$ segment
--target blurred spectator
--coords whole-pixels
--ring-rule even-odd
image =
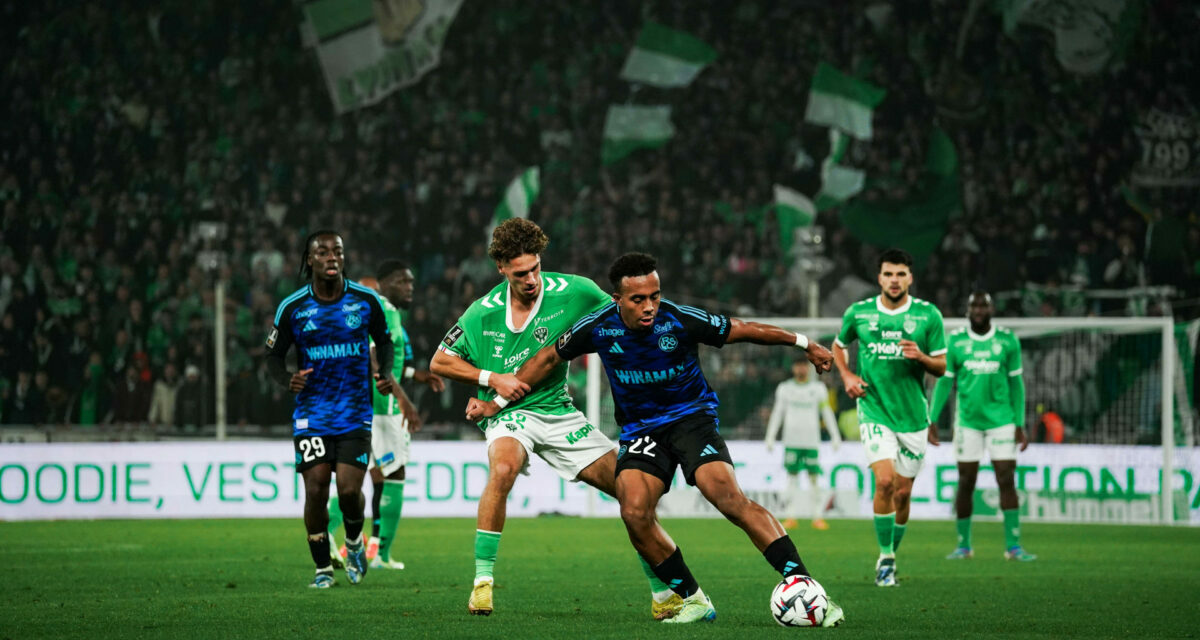
[[[175,425],[175,418],[176,396],[179,390],[179,381],[174,363],[167,363],[163,368],[163,375],[154,382],[151,402],[147,419],[153,425]]]
[[[139,369],[132,363],[126,366],[123,378],[115,386],[113,397],[112,418],[114,422],[135,424],[145,422],[149,413],[152,391],[151,385],[142,379]]]
[[[176,397],[175,416],[175,425],[191,430],[205,426],[211,422],[209,415],[212,402],[207,387],[202,378],[199,367],[189,363],[185,369],[184,379],[178,390]]]
[[[35,386],[32,373],[28,370],[18,371],[16,383],[9,394],[4,412],[6,421],[11,424],[21,424],[36,425],[45,422],[46,408],[44,392]]]

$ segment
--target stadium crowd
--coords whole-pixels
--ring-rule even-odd
[[[1152,2],[1124,63],[1095,76],[1076,76],[1058,65],[1051,36],[1032,28],[1005,35],[998,15],[982,11],[964,41],[962,62],[953,61],[967,2],[900,3],[886,24],[869,19],[862,3],[721,2],[701,13],[686,2],[526,3],[513,0],[464,4],[450,30],[440,66],[418,83],[371,107],[335,118],[314,54],[301,44],[294,2],[271,0],[249,9],[233,0],[96,3],[51,0],[0,6],[0,88],[0,314],[0,424],[155,424],[189,430],[212,422],[214,281],[226,282],[229,422],[254,425],[287,422],[291,399],[266,376],[261,356],[276,304],[297,287],[301,242],[311,229],[338,228],[346,241],[349,276],[366,276],[384,258],[406,258],[419,278],[414,311],[406,321],[418,359],[427,359],[451,320],[499,279],[486,254],[486,230],[506,184],[524,166],[542,167],[542,191],[531,216],[552,238],[545,269],[581,273],[600,281],[613,256],[637,249],[659,255],[668,296],[742,315],[804,315],[809,276],[784,249],[769,202],[773,182],[815,191],[814,170],[796,158],[822,158],[825,130],[802,122],[812,71],[820,60],[863,75],[889,92],[875,116],[876,140],[851,148],[850,160],[872,176],[862,199],[899,198],[920,178],[926,133],[935,122],[949,132],[959,154],[962,203],[944,237],[917,273],[915,292],[957,316],[971,287],[1029,292],[1001,312],[1025,315],[1120,313],[1123,305],[1097,306],[1084,297],[1052,295],[1057,290],[1173,285],[1184,299],[1200,296],[1200,239],[1195,190],[1158,190],[1140,213],[1120,192],[1140,152],[1131,124],[1146,107],[1200,101],[1187,81],[1197,61],[1196,15],[1181,2]],[[668,91],[630,85],[617,74],[645,17],[689,31],[715,47],[720,57],[690,87]],[[609,103],[671,104],[678,133],[668,146],[604,167],[598,149]],[[840,226],[836,207],[817,219],[830,267],[819,277],[826,292],[856,281],[871,289],[876,251]],[[417,399],[430,422],[461,422],[462,388]],[[949,78],[958,90],[953,101],[937,90]]]

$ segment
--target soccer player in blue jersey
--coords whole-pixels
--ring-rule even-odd
[[[821,373],[831,370],[832,354],[822,346],[776,326],[731,318],[662,299],[655,258],[641,252],[623,255],[610,267],[609,278],[614,288],[612,303],[582,318],[555,343],[542,349],[517,372],[518,379],[533,387],[556,365],[587,353],[598,353],[609,379],[616,408],[616,418],[622,429],[616,471],[616,490],[623,520],[633,545],[659,578],[685,601],[671,623],[715,620],[715,609],[684,562],[681,551],[657,524],[656,505],[663,494],[668,491],[677,466],[682,468],[685,480],[697,488],[727,519],[744,530],[771,566],[785,577],[810,575],[787,533],[771,513],[745,496],[737,482],[728,449],[718,430],[717,396],[705,379],[697,357],[700,343],[718,347],[735,342],[799,346]],[[498,411],[498,402],[473,399],[468,406],[468,418],[475,419]],[[822,626],[835,626],[845,618],[841,608],[831,602]]]
[[[371,449],[372,400],[370,339],[374,340],[379,369],[375,385],[381,393],[390,394],[398,387],[393,372],[394,351],[381,304],[374,292],[344,277],[343,239],[334,231],[313,232],[306,240],[300,272],[310,283],[280,302],[267,343],[269,370],[273,378],[296,395],[293,423],[296,471],[302,474],[306,490],[304,520],[316,573],[311,587],[328,588],[334,584],[327,528],[329,517],[327,505],[331,475],[336,471],[339,500],[344,514],[348,554],[346,565],[347,577],[352,585],[361,581],[368,568],[362,535],[364,506],[362,485]],[[297,348],[298,372],[288,373],[284,359],[293,343]]]

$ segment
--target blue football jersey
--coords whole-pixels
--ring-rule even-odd
[[[297,348],[299,370],[312,369],[304,389],[296,395],[293,416],[293,436],[325,436],[342,434],[358,429],[370,429],[372,418],[372,384],[369,337],[380,343],[391,340],[382,306],[375,292],[347,279],[342,296],[334,302],[318,301],[309,285],[288,296],[279,305],[266,347],[282,358],[293,343]]]
[[[616,419],[622,428],[620,439],[625,440],[652,432],[662,426],[696,414],[706,414],[717,420],[718,397],[703,375],[697,354],[700,343],[722,348],[730,331],[729,317],[662,299],[654,324],[648,329],[630,329],[621,321],[616,304],[610,304],[583,318],[558,340],[556,347],[559,356],[566,360],[588,353],[597,353],[603,363],[613,395]]]

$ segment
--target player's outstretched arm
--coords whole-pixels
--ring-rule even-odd
[[[832,355],[828,349],[815,342],[811,342],[802,334],[794,333],[770,324],[746,321],[736,318],[731,318],[729,334],[725,343],[746,342],[765,345],[795,345],[805,350],[809,361],[816,367],[818,373],[824,373],[830,371],[832,366]]]
[[[503,397],[513,401],[519,399],[529,392],[529,386],[519,381],[511,374],[504,374],[481,370],[462,358],[439,349],[434,355],[431,361],[429,370],[436,375],[465,384],[483,386],[494,390]]]
[[[516,380],[530,389],[534,388],[557,366],[565,362],[558,354],[555,343],[551,343],[542,348],[532,357],[523,364],[515,374]],[[466,418],[471,421],[476,421],[496,415],[499,411],[509,404],[508,398],[498,399],[488,402],[484,402],[477,399],[470,399],[466,412]]]

